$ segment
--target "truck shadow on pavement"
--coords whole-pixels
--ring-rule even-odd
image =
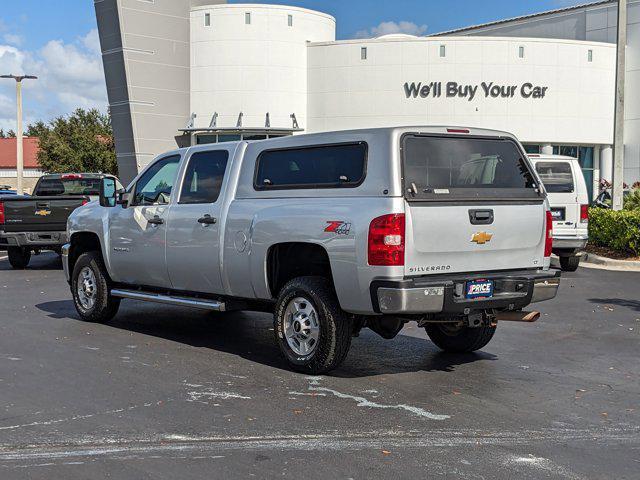
[[[104,325],[81,322],[97,336],[105,334],[104,328],[114,328],[192,346],[235,355],[246,360],[282,370],[290,371],[281,356],[274,337],[272,318],[269,314],[249,312],[207,313],[179,308],[124,301],[119,313],[110,323]],[[347,358],[341,367],[329,375],[338,377],[354,378],[422,371],[452,372],[460,365],[481,361],[496,360],[498,356],[483,352],[464,354],[444,354],[426,338],[419,338],[414,335],[423,331],[414,326],[409,335],[401,334],[392,340],[385,340],[368,330],[363,330],[360,336],[353,339],[352,346]],[[78,320],[72,300],[39,303],[36,308],[48,314],[49,319],[82,321]],[[216,363],[215,352],[212,356],[212,366]]]
[[[616,306],[625,307],[636,312],[640,312],[640,300],[625,299],[617,298],[592,298],[588,300],[592,303],[598,304],[600,306]]]
[[[61,257],[51,252],[46,252],[39,255],[33,255],[28,265],[25,270],[63,270]],[[0,271],[14,271],[9,262],[8,259],[2,258],[0,261]],[[0,251],[0,257],[4,257],[8,254],[4,251]],[[20,270],[15,270],[16,272],[20,272]]]

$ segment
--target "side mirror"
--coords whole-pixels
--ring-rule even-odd
[[[99,202],[102,207],[116,207],[116,180],[111,177],[106,177],[102,179],[100,186]]]

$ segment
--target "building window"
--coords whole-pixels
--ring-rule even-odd
[[[439,56],[444,58],[446,55],[446,46],[444,45],[440,45],[439,50]]]
[[[367,60],[368,56],[368,52],[367,47],[362,47],[361,50],[361,60]]]
[[[589,49],[588,52],[588,62],[592,62],[593,60],[593,50]]]
[[[250,12],[246,12],[245,15],[245,24],[250,25],[251,23],[251,14]]]
[[[293,26],[293,15],[289,14],[288,17],[288,26],[291,27]]]
[[[205,13],[204,20],[204,25],[208,27],[209,25],[210,27],[210,13]]]
[[[523,145],[524,148],[526,153],[531,154],[540,154],[540,145],[534,145],[528,144],[530,145]]]
[[[524,58],[525,51],[524,46],[519,46],[518,54],[519,58]]]

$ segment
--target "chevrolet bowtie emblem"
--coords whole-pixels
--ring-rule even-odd
[[[47,216],[51,214],[51,211],[43,209],[39,210],[37,210],[35,211],[35,215],[40,216]]]
[[[478,232],[473,235],[471,239],[471,242],[477,243],[479,245],[483,245],[491,241],[493,235],[486,232]]]

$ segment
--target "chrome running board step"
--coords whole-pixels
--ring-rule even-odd
[[[147,292],[116,289],[112,289],[110,294],[115,297],[136,300],[146,301],[177,306],[187,307],[220,312],[226,311],[226,306],[224,302],[214,300],[198,299],[165,295]]]

